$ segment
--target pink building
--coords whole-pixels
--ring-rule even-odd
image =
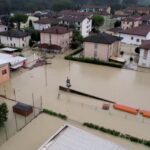
[[[40,36],[41,40],[41,44],[56,45],[60,46],[61,48],[62,46],[62,52],[63,52],[69,48],[69,45],[72,39],[72,30],[67,27],[59,26],[54,26],[50,28],[43,31],[41,31]]]
[[[9,64],[8,63],[1,60],[0,61],[0,84],[4,82],[9,80],[10,76]]]
[[[113,36],[109,34],[105,33],[101,33],[96,35],[95,35],[87,37],[86,39],[85,37],[84,46],[84,56],[90,58],[96,58],[104,61],[108,61],[111,57],[118,57],[120,52],[120,40],[122,39],[116,36]]]

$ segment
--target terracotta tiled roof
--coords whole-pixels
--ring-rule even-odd
[[[150,32],[150,25],[147,25],[145,26],[133,27],[133,28],[120,31],[120,33],[132,35],[145,36]]]
[[[117,33],[121,32],[123,29],[121,27],[118,27],[114,28],[107,30],[111,32]]]
[[[40,32],[45,33],[58,34],[63,34],[68,33],[72,31],[70,28],[61,26],[54,26],[52,27],[47,29],[43,31]]]
[[[34,22],[34,23],[43,24],[47,24],[58,23],[58,19],[56,18],[50,17],[52,18],[44,18]]]
[[[141,46],[140,44],[140,48],[145,49],[146,49],[150,50],[150,40],[143,40]]]

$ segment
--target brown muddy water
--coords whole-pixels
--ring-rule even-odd
[[[76,62],[70,62],[70,70],[69,67],[69,62],[63,59],[63,55],[59,55],[52,60],[52,64],[50,65],[40,67],[29,70],[22,70],[12,73],[10,81],[0,86],[0,93],[4,93],[4,89],[6,89],[6,94],[8,97],[15,98],[14,93],[14,88],[16,92],[16,96],[17,100],[28,104],[32,104],[32,92],[34,95],[35,105],[40,107],[40,96],[42,96],[42,103],[43,107],[47,108],[66,114],[70,118],[77,121],[81,122],[92,122],[96,124],[110,128],[139,137],[147,139],[150,139],[150,119],[144,119],[140,116],[134,116],[113,110],[112,108],[111,113],[100,110],[103,103],[89,98],[76,95],[68,93],[60,92],[60,96],[59,100],[57,99],[58,93],[58,89],[59,85],[65,85],[66,79],[68,75],[71,80],[72,88],[93,95],[127,105],[137,108],[140,108],[146,110],[150,110],[150,73],[139,72],[102,66]]]

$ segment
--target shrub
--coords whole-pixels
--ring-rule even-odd
[[[8,112],[8,108],[6,104],[7,103],[3,103],[1,104],[0,105],[0,126],[1,128],[4,124],[4,122],[6,122],[8,118],[7,119]]]
[[[0,44],[0,48],[4,48],[5,46],[2,44]]]
[[[67,116],[59,113],[57,113],[51,110],[45,109],[43,109],[43,112],[50,115],[60,118],[64,120],[67,120]]]
[[[70,60],[76,61],[89,63],[93,64],[102,65],[114,67],[118,68],[122,68],[123,66],[123,64],[112,62],[101,61],[101,60],[93,58],[78,57],[73,57],[73,55],[68,55],[70,56],[66,56],[65,59]]]
[[[150,141],[138,138],[139,137],[130,136],[132,135],[126,134],[120,133],[120,132],[115,130],[109,129],[102,127],[99,126],[91,123],[85,123],[87,122],[83,123],[83,127],[84,126],[97,130],[108,134],[122,138],[123,138],[132,142],[133,142],[145,145],[146,146],[150,147]]]

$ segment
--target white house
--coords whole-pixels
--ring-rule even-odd
[[[7,31],[8,29],[8,27],[6,25],[0,24],[0,32]]]
[[[52,18],[44,18],[34,22],[33,25],[34,29],[40,31],[41,31],[45,30],[49,28],[53,25],[56,24],[58,24],[58,19],[56,18],[50,17]]]
[[[130,29],[122,30],[116,35],[123,38],[122,41],[123,43],[128,44],[137,45],[141,45],[142,41],[145,40],[146,40],[150,39],[150,25],[145,25],[147,26],[141,26],[132,28]]]
[[[61,20],[60,23],[61,24],[67,25],[69,26],[74,25],[77,31],[81,31],[80,32],[83,37],[85,37],[89,36],[90,31],[91,33],[92,27],[92,19],[89,18],[84,16],[65,16],[59,19]]]
[[[38,21],[40,19],[38,17],[32,16],[28,16],[28,18],[26,22],[25,23],[21,23],[20,28],[22,29],[28,27],[29,27],[30,21],[33,25],[33,22]]]
[[[143,43],[140,45],[140,49],[139,60],[138,65],[142,67],[146,67],[150,68],[150,40],[146,40],[141,42]]]
[[[10,30],[8,31],[0,32],[0,43],[6,45],[4,46],[14,47],[21,48],[28,47],[29,45],[30,35],[29,35],[26,33],[22,31],[14,30]]]
[[[92,27],[92,17],[91,13],[80,12],[76,11],[69,10],[65,10],[63,11],[62,11],[58,14],[59,24],[67,25],[70,26],[74,26],[77,31],[81,31],[80,32],[83,37],[85,37],[89,36],[90,31],[91,33]]]

